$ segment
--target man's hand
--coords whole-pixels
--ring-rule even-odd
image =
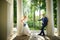
[[[39,21],[43,20],[41,19],[37,20]]]

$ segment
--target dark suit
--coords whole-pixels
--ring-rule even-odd
[[[43,37],[45,35],[44,30],[44,29],[47,25],[48,21],[48,19],[49,18],[45,17],[41,19],[39,19],[39,21],[42,20],[43,24],[42,22],[42,26],[41,31],[39,35],[43,34]]]

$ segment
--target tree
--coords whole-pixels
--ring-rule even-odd
[[[25,8],[30,8],[28,10],[30,10],[28,14],[29,16],[28,17],[29,17],[28,23],[31,28],[33,24],[34,27],[37,26],[37,21],[36,21],[37,19],[36,19],[35,12],[36,12],[36,10],[38,10],[41,11],[43,9],[45,10],[46,13],[46,0],[31,0],[30,6],[27,4],[28,1],[27,0],[24,0],[24,3],[23,2],[24,10]],[[53,0],[53,6],[55,7],[53,9],[54,9],[54,24],[56,28],[57,23],[56,21],[57,21],[57,11],[56,11],[56,7],[57,7],[56,0]],[[39,26],[40,26],[40,22],[39,22]],[[40,15],[39,15],[39,18],[40,18]],[[30,1],[30,0],[29,0]],[[37,17],[38,18],[38,17]]]

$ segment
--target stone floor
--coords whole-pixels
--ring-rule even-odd
[[[25,35],[21,35],[23,36],[17,36],[12,40],[29,40],[29,36]]]
[[[52,36],[45,36],[33,35],[30,37],[26,35],[21,35],[23,36],[17,36],[12,40],[60,40],[60,37]]]
[[[15,32],[16,34],[16,31],[14,31],[14,35],[11,40],[60,40],[60,37],[56,36],[44,36],[36,35],[41,31],[37,30],[33,30],[32,33],[32,35],[30,36],[24,35],[20,36],[16,36]],[[46,32],[45,31],[45,33],[46,33]],[[56,33],[55,32],[55,34],[56,34]]]

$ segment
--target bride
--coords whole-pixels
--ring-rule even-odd
[[[24,35],[30,36],[31,34],[31,32],[29,28],[27,22],[27,18],[28,20],[27,16],[23,16],[21,20],[21,22],[23,26],[23,31]]]

